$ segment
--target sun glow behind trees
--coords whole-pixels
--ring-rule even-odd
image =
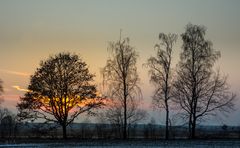
[[[66,127],[74,121],[79,115],[83,113],[94,114],[93,109],[99,108],[104,104],[102,101],[103,99],[97,90],[93,83],[93,79],[94,75],[89,72],[87,65],[79,56],[75,54],[65,53],[60,53],[54,56],[50,56],[46,61],[41,61],[40,66],[35,73],[31,78],[30,83],[28,89],[29,91],[24,95],[26,96],[20,98],[20,103],[18,103],[17,107],[19,111],[18,115],[21,120],[33,120],[42,119],[48,121],[55,122],[61,125],[63,129],[63,138],[67,138]]]

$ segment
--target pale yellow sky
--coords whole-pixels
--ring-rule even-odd
[[[240,63],[240,16],[240,0],[204,0],[200,1],[194,0],[130,0],[115,1],[109,0],[78,0],[67,1],[61,0],[43,0],[39,1],[25,0],[20,1],[16,0],[0,1],[0,78],[4,81],[5,95],[5,106],[15,111],[15,106],[20,95],[24,93],[21,89],[26,89],[29,81],[29,75],[33,73],[38,66],[40,61],[45,59],[54,54],[64,51],[74,52],[81,55],[90,67],[91,72],[97,74],[96,83],[100,83],[100,70],[105,64],[108,56],[107,47],[109,41],[116,41],[119,37],[119,30],[123,29],[123,36],[130,37],[130,43],[139,52],[138,69],[141,79],[144,101],[146,106],[150,104],[153,88],[149,83],[147,71],[142,65],[150,55],[154,55],[153,47],[158,41],[158,36],[159,32],[180,34],[184,32],[185,26],[190,22],[194,24],[204,25],[208,28],[206,38],[212,40],[214,48],[221,51],[222,56],[217,65],[223,73],[229,76],[229,82],[234,92],[240,93],[240,70],[237,68]],[[180,36],[174,51],[174,65],[178,61],[181,48],[181,41]],[[240,124],[240,118],[235,118],[237,112],[224,121],[234,124]],[[12,86],[20,86],[20,90]],[[237,103],[239,109],[240,103]]]

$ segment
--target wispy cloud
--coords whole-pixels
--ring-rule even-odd
[[[15,75],[22,76],[30,76],[30,74],[28,73],[20,72],[9,70],[4,69],[0,69],[0,72],[2,72]]]
[[[19,99],[20,95],[12,94],[4,94],[3,97],[4,98],[4,102],[11,100],[15,100],[15,101]]]
[[[19,91],[26,92],[30,92],[30,90],[26,89],[20,88],[20,86],[14,85],[16,86],[11,86],[14,88],[18,90]]]

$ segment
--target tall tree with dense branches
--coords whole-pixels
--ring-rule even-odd
[[[177,34],[169,34],[167,35],[163,33],[160,33],[159,36],[160,43],[155,45],[155,50],[156,48],[157,52],[156,56],[152,57],[149,58],[146,64],[146,66],[150,68],[149,73],[151,77],[149,82],[152,82],[156,89],[155,90],[153,98],[153,105],[160,108],[164,108],[166,113],[165,124],[165,139],[169,139],[169,102],[172,97],[171,95],[172,87],[172,72],[171,68],[172,58],[172,53],[173,47],[176,42],[177,38]]]
[[[235,95],[229,91],[229,88],[227,84],[226,77],[222,77],[218,71],[215,72],[213,69],[215,62],[220,58],[220,52],[213,49],[211,41],[205,39],[206,28],[203,26],[188,24],[186,27],[186,31],[181,35],[183,42],[181,55],[179,64],[178,65],[176,82],[174,84],[174,96],[176,101],[184,111],[183,117],[188,120],[189,134],[189,138],[195,138],[196,130],[196,126],[199,121],[205,117],[209,115],[216,115],[217,111],[227,112],[233,109],[233,102]]]
[[[119,112],[123,120],[123,138],[126,139],[127,137],[127,131],[128,119],[131,119],[127,116],[131,114],[128,112],[133,110],[128,110],[128,109],[132,104],[134,102],[141,97],[141,91],[139,85],[138,87],[139,81],[139,76],[138,76],[136,63],[137,61],[138,55],[134,48],[133,47],[129,45],[129,40],[130,39],[126,38],[125,39],[117,41],[118,42],[111,42],[109,46],[109,50],[111,54],[111,57],[107,60],[107,64],[106,65],[103,69],[103,76],[105,84],[107,84],[107,87],[110,93],[110,98],[118,100],[120,109],[116,110],[121,112]]]
[[[101,98],[97,96],[96,86],[92,84],[94,75],[89,72],[87,65],[79,56],[75,54],[65,53],[60,53],[54,56],[50,56],[46,61],[41,61],[40,66],[36,71],[31,77],[30,83],[28,87],[28,91],[24,97],[20,98],[20,103],[16,104],[19,111],[18,117],[23,120],[29,119],[33,120],[38,119],[43,119],[47,121],[57,122],[62,126],[63,132],[63,139],[67,138],[66,127],[73,122],[76,117],[85,112],[89,113],[93,113],[92,109],[100,107],[103,103]]]

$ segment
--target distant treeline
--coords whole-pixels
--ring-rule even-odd
[[[31,123],[25,122],[27,123],[18,123],[13,126],[6,125],[2,124],[0,125],[1,133],[1,139],[4,140],[27,139],[30,138],[42,138],[55,139],[62,138],[62,131],[61,126],[51,123]],[[116,127],[119,125],[107,124],[83,123],[72,123],[68,128],[68,138],[81,139],[118,139],[122,137],[121,133]],[[199,126],[196,130],[196,136],[201,139],[236,139],[240,138],[240,126],[230,126],[224,125],[222,126]],[[165,139],[165,126],[153,124],[136,124],[129,126],[128,131],[128,137],[131,139]],[[169,138],[174,139],[188,139],[188,128],[185,126],[172,126],[170,129]]]

